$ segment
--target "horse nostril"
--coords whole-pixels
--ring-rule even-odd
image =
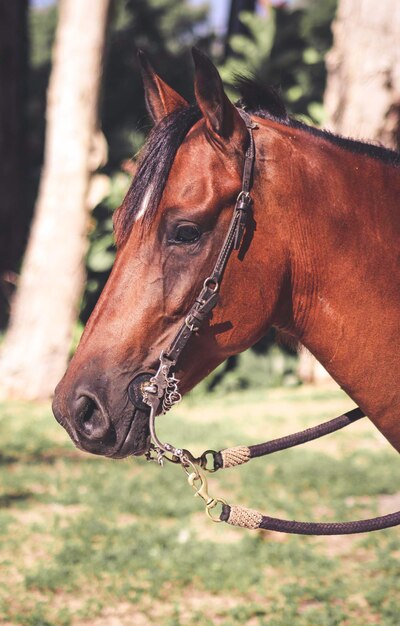
[[[93,417],[95,412],[98,408],[96,404],[92,399],[85,396],[81,396],[78,400],[76,407],[77,407],[77,411],[75,414],[75,418],[77,422],[84,430],[91,430],[93,426]]]
[[[91,439],[104,439],[109,432],[109,425],[108,421],[103,414],[95,400],[82,394],[75,402],[74,418],[77,429],[81,434]]]

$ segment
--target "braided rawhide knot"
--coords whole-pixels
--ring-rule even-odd
[[[247,463],[250,459],[250,451],[248,447],[244,446],[238,446],[236,447],[228,448],[221,451],[221,455],[223,463],[223,468],[228,468]]]

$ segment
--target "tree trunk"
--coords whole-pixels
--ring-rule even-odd
[[[303,346],[302,346],[299,353],[299,361],[297,371],[298,377],[303,383],[317,385],[329,383],[333,385],[335,383],[327,371],[317,359]]]
[[[28,226],[25,197],[26,179],[25,111],[26,101],[27,67],[27,0],[19,0],[15,3],[8,0],[0,0],[0,170],[0,327],[6,322],[8,304],[7,291],[7,273],[16,270],[22,254]]]
[[[47,120],[44,164],[32,228],[17,293],[13,304],[10,326],[4,343],[0,361],[0,388],[2,396],[32,399],[50,397],[67,364],[73,326],[75,321],[84,278],[83,261],[86,249],[86,234],[88,221],[87,196],[92,166],[91,151],[97,123],[97,107],[106,29],[110,0],[87,2],[80,0],[61,0],[59,4],[59,16],[47,102]]]
[[[391,148],[400,149],[400,0],[386,0],[380,3],[373,0],[339,0],[337,15],[333,25],[334,43],[327,57],[328,80],[324,100],[324,104],[327,117],[326,127],[339,134],[363,140],[377,141]],[[302,379],[308,382],[318,382],[330,377],[313,356],[305,351],[300,354],[299,374]]]
[[[400,0],[386,0],[380,3],[373,0],[339,0],[337,16],[333,26],[334,36],[334,45],[327,58],[328,79],[324,102],[328,120],[328,125],[334,132],[360,139],[376,140],[391,148],[400,148]]]

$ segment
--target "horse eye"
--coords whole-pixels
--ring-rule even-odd
[[[177,229],[174,238],[176,242],[183,243],[193,243],[199,240],[201,234],[199,229],[196,225],[187,224],[185,225],[180,225]]]

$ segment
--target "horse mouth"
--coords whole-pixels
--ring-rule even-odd
[[[61,405],[55,400],[53,404],[53,412],[58,422],[67,432],[76,447],[82,451],[97,455],[115,459],[121,459],[131,456],[138,456],[142,455],[149,449],[150,441],[149,412],[137,408],[133,408],[128,411],[114,424],[111,422],[107,433],[101,438],[92,438],[76,426],[71,424],[71,420],[67,419]]]
[[[110,458],[117,459],[121,459],[130,456],[141,456],[149,449],[150,441],[149,419],[148,412],[137,409],[136,408],[126,434],[117,450],[105,455]],[[101,450],[98,454],[104,454]]]

